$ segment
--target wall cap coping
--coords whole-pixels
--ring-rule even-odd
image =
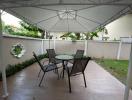
[[[108,40],[109,41],[96,40],[78,40],[74,41],[70,40],[62,40],[56,39],[52,39],[49,41],[55,41],[53,40],[60,41],[70,41],[74,43],[75,42],[80,42],[84,41],[85,42],[86,41],[91,42],[104,43],[119,43],[120,41],[121,40],[116,41]],[[36,40],[40,41],[45,40],[43,41],[48,41],[50,40],[48,39],[43,39],[30,37],[19,36],[15,35],[3,34],[3,37],[8,38],[16,38],[30,40]]]

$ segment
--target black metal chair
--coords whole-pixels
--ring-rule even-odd
[[[56,54],[54,49],[46,49],[49,59],[49,63],[52,63],[57,64],[62,63],[62,61],[55,58]]]
[[[77,50],[75,56],[74,54],[74,59],[72,60],[68,61],[73,64],[74,60],[75,59],[80,58],[82,58],[84,54],[84,50]]]
[[[78,58],[74,59],[74,61],[73,66],[67,66],[66,68],[68,75],[69,89],[70,94],[71,92],[71,88],[70,77],[78,75],[83,74],[84,81],[85,85],[86,88],[87,86],[84,72],[86,67],[88,63],[91,58],[92,57],[88,57],[86,58]]]
[[[47,74],[45,73],[51,71],[56,70],[56,71],[58,75],[58,79],[59,77],[58,68],[55,64],[51,63],[53,64],[42,65],[37,56],[33,51],[33,55],[35,59],[39,65],[41,69],[43,72],[43,74],[39,84],[39,88],[40,87],[45,74]],[[40,72],[39,73],[40,75]]]
[[[84,50],[77,50],[75,56],[74,55],[75,60],[77,58],[82,58],[84,54]]]

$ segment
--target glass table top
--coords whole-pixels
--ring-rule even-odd
[[[54,58],[62,60],[69,60],[73,59],[73,56],[69,55],[58,55]]]

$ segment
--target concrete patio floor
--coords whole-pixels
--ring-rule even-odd
[[[38,73],[40,68],[39,67],[36,63],[32,65],[18,73],[12,76],[7,79],[8,84],[9,98],[8,96],[7,100],[123,100],[124,90],[125,86],[110,74],[97,64],[93,61],[90,61],[88,64],[86,69],[85,72],[87,84],[87,88],[84,87],[84,84],[82,75],[76,76],[71,78],[72,89],[72,93],[70,94],[68,90],[68,81],[66,73],[64,79],[57,80],[57,75],[52,72],[47,73],[41,87],[38,87],[39,78],[38,80],[37,75]],[[131,92],[129,100],[132,100],[132,94]]]

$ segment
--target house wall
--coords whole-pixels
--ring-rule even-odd
[[[127,37],[132,36],[132,14],[127,14],[129,15],[126,15],[114,21],[107,25],[106,26],[107,29],[109,34],[107,36],[111,37],[110,38],[110,40],[113,40],[115,37],[118,41],[120,38],[121,37]]]
[[[83,40],[72,42],[74,41],[66,40],[44,40],[40,39],[26,38],[8,36],[4,36],[3,40],[4,44],[4,48],[3,46],[4,52],[4,66],[7,66],[9,64],[15,64],[20,63],[33,57],[32,54],[33,51],[37,53],[35,54],[39,54],[46,53],[46,49],[50,48],[54,48],[57,54],[75,54],[77,49],[82,49],[88,51],[85,53],[89,56],[97,58],[101,58],[102,57],[112,59],[116,59],[117,57],[118,50],[119,46],[119,42],[117,41],[90,41],[92,40],[84,41]],[[10,54],[10,51],[13,45],[18,43],[22,43],[24,47],[26,50],[25,54],[21,58],[17,59]],[[123,43],[121,49],[120,59],[127,59],[129,58],[130,50],[130,44],[128,43]]]

